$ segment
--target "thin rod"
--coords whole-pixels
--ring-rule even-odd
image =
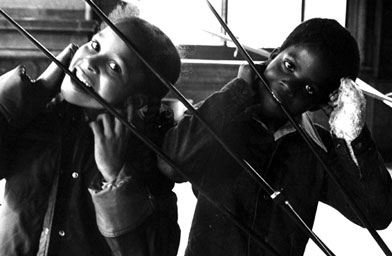
[[[133,50],[135,54],[150,70],[153,73],[160,79],[163,84],[169,88],[185,106],[188,110],[194,114],[204,126],[220,144],[243,169],[245,170],[271,195],[279,194],[279,200],[275,200],[273,201],[279,204],[290,216],[312,239],[327,255],[334,255],[321,241],[312,231],[293,209],[288,201],[280,198],[284,196],[278,191],[274,191],[270,185],[260,176],[256,170],[245,161],[240,159],[226,144],[208,124],[185,98],[170,82],[159,74],[140,54],[129,39],[124,36],[123,34],[107,17],[91,0],[85,0],[103,21],[105,21],[107,25],[111,27],[116,34]]]
[[[276,97],[264,79],[260,74],[257,69],[253,61],[249,55],[236,38],[230,30],[227,25],[220,17],[208,0],[206,0],[209,7],[216,17],[220,23],[225,29],[228,34],[237,47],[237,48],[261,81],[264,86],[271,94],[287,117],[290,122],[300,134],[303,138],[313,153],[326,171],[330,177],[337,185],[343,194],[347,202],[364,226],[365,226],[376,241],[387,256],[392,256],[392,253],[369,221],[355,202],[346,191],[341,183],[333,173],[329,169],[324,161],[316,150],[314,145],[309,137],[292,117],[283,105],[281,101]]]
[[[174,86],[172,83],[162,76],[146,61],[133,44],[108,18],[99,8],[97,5],[90,0],[85,0],[92,8],[97,14],[108,26],[112,28],[115,33],[122,39],[135,54],[165,86],[175,94],[175,95],[184,105],[204,126],[211,134],[220,144],[237,162],[242,167],[250,173],[263,187],[269,194],[273,194],[275,191],[258,173],[255,169],[245,163],[245,161],[240,159],[226,144],[219,136],[213,128],[209,126],[207,122],[176,88]]]
[[[302,0],[301,3],[301,21],[302,23],[305,19],[306,5],[306,0]]]
[[[184,174],[166,154],[149,139],[138,132],[136,128],[122,116],[108,103],[99,95],[95,92],[93,88],[87,86],[82,82],[66,67],[38,41],[6,13],[0,7],[0,12],[10,23],[16,27],[18,31],[28,39],[48,57],[52,61],[76,82],[76,84],[101,104],[104,108],[114,116],[145,144],[160,157],[164,160],[177,172],[190,181],[193,181]],[[261,238],[250,228],[237,220],[230,210],[218,203],[217,203],[194,182],[191,182],[194,187],[215,207],[221,212],[241,230],[246,233],[258,244],[269,252],[276,256],[281,256],[276,251]]]
[[[228,20],[228,0],[221,0],[221,12],[222,16],[226,23]],[[224,40],[223,42],[224,46],[227,46],[227,41]],[[225,33],[225,31],[222,27],[220,32]]]

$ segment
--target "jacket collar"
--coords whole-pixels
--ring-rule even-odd
[[[313,142],[326,152],[327,152],[327,148],[326,147],[322,141],[314,125],[314,124],[308,114],[309,113],[304,113],[297,118],[298,123],[309,136],[313,141]],[[284,125],[273,134],[274,136],[275,141],[276,141],[283,137],[296,131],[295,127],[293,127],[291,123],[289,122],[288,122]]]

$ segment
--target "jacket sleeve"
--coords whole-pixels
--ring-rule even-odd
[[[172,192],[166,195],[154,196],[150,193],[139,177],[135,175],[129,175],[130,171],[125,169],[130,167],[125,167],[120,173],[116,183],[109,186],[100,187],[100,178],[96,178],[93,184],[89,190],[95,207],[97,224],[102,235],[104,236],[114,255],[140,255],[147,256],[151,255],[176,256],[180,237],[180,231],[177,222],[177,213],[176,196]]]
[[[200,171],[201,168],[195,168],[195,164],[200,163],[200,159],[205,159],[203,155],[209,147],[211,142],[215,140],[209,132],[196,116],[186,113],[176,126],[171,129],[166,133],[163,150],[180,168],[181,172],[184,172],[185,177],[175,171],[162,160],[160,162],[160,169],[173,180],[177,182],[182,182],[187,181],[190,177],[194,182],[201,176],[191,171]],[[214,93],[198,105],[197,110],[200,115],[211,128],[219,135],[225,126],[235,117],[256,102],[256,91],[242,79],[236,78],[228,83],[219,91]]]
[[[54,96],[56,92],[52,91],[45,87],[40,83],[32,83],[25,73],[23,66],[17,66],[16,68],[8,72],[0,77],[0,112],[6,119],[11,126],[19,128],[22,127],[34,118],[38,113],[44,109],[46,105]]]
[[[351,144],[359,165],[358,167],[352,159],[348,148],[345,141],[342,139],[333,138],[329,161],[330,162],[334,173],[337,178],[354,202],[365,216],[376,229],[383,229],[389,226],[392,219],[392,185],[391,176],[385,166],[383,159],[378,151],[367,127],[365,126],[360,134]],[[347,203],[346,199],[334,181],[327,175],[327,181],[325,185],[323,201],[337,209],[348,218],[355,223],[364,226],[357,215]]]
[[[4,168],[1,168],[4,164],[4,160],[6,159],[6,150],[4,147],[5,141],[10,134],[10,132],[15,133],[15,128],[21,128],[35,117],[39,112],[43,110],[46,105],[54,95],[54,92],[50,91],[39,83],[35,84],[31,82],[29,78],[25,75],[23,66],[17,66],[17,67],[0,76],[0,154],[0,179],[5,177]]]

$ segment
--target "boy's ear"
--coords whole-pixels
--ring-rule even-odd
[[[274,49],[270,54],[269,59],[271,60],[275,58],[280,52],[280,47],[278,47]]]

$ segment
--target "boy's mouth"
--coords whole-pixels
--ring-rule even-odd
[[[74,74],[86,87],[93,88],[93,84],[91,83],[89,79],[84,72],[84,71],[77,67],[75,67],[73,71]]]
[[[282,102],[288,103],[294,96],[294,92],[290,89],[288,85],[282,82],[280,82],[278,87],[274,90],[273,91],[276,97]]]

